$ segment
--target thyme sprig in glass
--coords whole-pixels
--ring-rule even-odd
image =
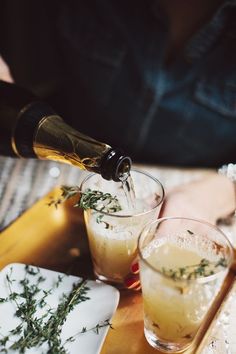
[[[80,191],[79,187],[75,186],[61,186],[62,194],[58,199],[52,199],[48,204],[49,206],[53,205],[56,207],[67,200],[78,196],[79,199],[75,202],[74,207],[78,207],[84,209],[82,210],[93,209],[99,211],[110,213],[113,213],[121,210],[121,206],[116,196],[113,196],[109,193],[105,193],[101,191],[97,190],[92,190],[89,188],[82,192]]]
[[[222,268],[226,268],[227,266],[227,260],[223,257],[218,260],[218,261],[214,262],[210,262],[210,261],[204,258],[198,263],[200,264],[189,265],[184,267],[180,267],[175,269],[166,269],[164,266],[161,270],[163,274],[169,277],[174,280],[190,280],[195,279],[201,277],[206,277],[212,275],[216,273],[220,267]]]
[[[88,209],[93,209],[97,211],[101,211],[109,213],[113,213],[121,210],[121,207],[119,202],[116,196],[113,196],[109,193],[104,193],[100,191],[96,190],[92,190],[88,188],[84,191],[86,192],[81,193],[81,197],[78,203],[73,206],[78,207],[79,207],[85,210]]]
[[[12,275],[12,271],[6,275],[6,283],[9,290],[9,296],[6,298],[1,298],[1,303],[8,302],[13,302],[16,308],[15,315],[21,322],[6,335],[0,334],[0,353],[7,353],[11,350],[21,354],[26,352],[27,349],[41,347],[47,344],[48,349],[41,354],[69,354],[68,350],[65,348],[66,344],[75,340],[78,335],[91,330],[98,334],[100,329],[106,326],[112,327],[108,319],[91,328],[83,327],[81,331],[72,336],[62,343],[61,338],[62,327],[66,320],[69,313],[73,310],[75,306],[82,302],[89,300],[88,294],[89,288],[86,281],[82,280],[77,283],[73,284],[71,291],[67,294],[63,294],[58,306],[54,309],[47,304],[46,299],[56,288],[58,288],[64,277],[59,274],[58,278],[50,289],[46,290],[41,290],[41,284],[46,280],[40,273],[40,269],[26,265],[25,270],[25,277],[21,280],[19,284],[22,288],[22,292],[17,292],[13,291],[13,286],[15,281]],[[46,311],[43,315],[39,316],[38,310],[46,307]],[[29,281],[29,276],[33,276],[35,280],[34,283]]]

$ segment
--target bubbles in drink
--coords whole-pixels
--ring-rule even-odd
[[[224,249],[221,245],[210,239],[205,237],[205,235],[198,234],[194,233],[190,236],[190,230],[186,230],[185,232],[174,234],[174,233],[167,235],[160,235],[148,244],[148,246],[143,249],[142,254],[143,258],[148,259],[149,262],[152,259],[156,259],[162,262],[162,258],[167,258],[171,264],[172,267],[177,266],[181,266],[181,262],[186,263],[186,257],[190,259],[190,264],[195,259],[206,259],[210,262],[218,262],[216,261],[222,258],[225,258]],[[167,257],[170,252],[174,252],[175,248],[179,256],[174,255]]]

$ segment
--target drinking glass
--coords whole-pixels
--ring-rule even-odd
[[[150,345],[165,353],[181,352],[190,346],[211,305],[220,289],[233,259],[233,250],[229,241],[220,229],[204,221],[178,217],[169,217],[155,220],[144,227],[138,239],[138,249],[140,261],[140,275],[142,290],[144,314],[144,330],[145,336]]]
[[[141,230],[146,223],[157,218],[159,213],[164,196],[164,190],[162,185],[158,180],[147,173],[136,170],[132,170],[129,179],[125,182],[117,182],[105,180],[99,174],[91,174],[85,178],[80,187],[82,193],[88,190],[98,190],[104,193],[109,193],[117,198],[122,209],[115,212],[107,212],[91,209],[84,210],[84,216],[94,271],[97,278],[103,281],[122,287],[124,279],[130,271],[131,264],[137,255],[137,242],[138,236]]]

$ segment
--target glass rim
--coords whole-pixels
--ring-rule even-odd
[[[162,184],[158,179],[147,172],[141,170],[135,169],[131,169],[130,172],[136,172],[144,175],[150,178],[160,186],[161,188],[162,195],[160,196],[160,200],[155,206],[148,210],[147,211],[135,214],[120,214],[110,213],[98,210],[94,208],[95,209],[88,209],[91,210],[95,210],[95,211],[100,213],[103,215],[109,216],[117,218],[123,218],[138,217],[143,216],[149,213],[157,208],[163,201],[165,197],[165,192],[164,188]],[[83,186],[88,180],[94,176],[99,175],[96,173],[91,173],[85,177],[80,184],[79,189],[82,193],[82,188]],[[120,183],[118,182],[113,182],[116,183]],[[119,182],[122,183],[122,181]]]
[[[230,253],[230,259],[228,263],[227,261],[227,265],[226,269],[229,271],[230,268],[233,263],[234,257],[234,248],[229,239],[226,235],[220,228],[213,224],[205,220],[191,217],[171,216],[167,216],[169,217],[162,217],[150,222],[144,225],[138,237],[137,246],[138,254],[141,260],[151,269],[155,272],[166,278],[176,282],[182,283],[199,282],[203,282],[216,278],[218,274],[222,273],[222,271],[217,272],[212,275],[205,276],[201,276],[197,278],[191,279],[181,279],[175,280],[166,274],[165,274],[156,268],[145,259],[142,254],[140,244],[142,235],[145,229],[149,226],[159,223],[163,221],[172,220],[185,220],[197,222],[205,225],[213,229],[223,236],[223,238],[226,242],[229,247]]]

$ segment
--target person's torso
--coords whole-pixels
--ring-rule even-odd
[[[164,59],[167,31],[152,2],[138,1],[128,2],[102,1],[90,1],[71,1],[60,7],[56,24],[56,31],[62,71],[60,88],[50,97],[53,103],[69,122],[81,131],[113,145],[121,146],[137,161],[153,162],[163,164],[188,165],[216,165],[233,160],[236,155],[236,48],[236,27],[229,29],[230,22],[227,16],[227,9],[221,11],[201,30],[191,40],[167,69],[164,64]],[[37,81],[32,84],[37,88]]]

